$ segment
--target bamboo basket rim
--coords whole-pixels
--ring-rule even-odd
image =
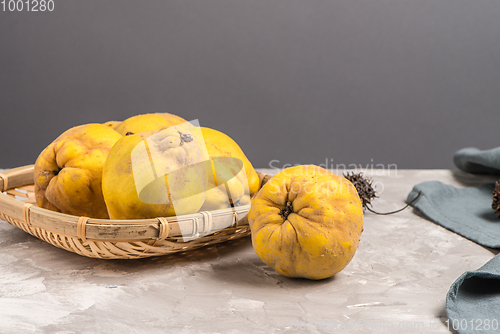
[[[132,258],[158,255],[196,248],[248,235],[250,230],[246,216],[251,205],[233,207],[221,210],[200,212],[193,214],[170,217],[160,217],[148,219],[120,220],[103,219],[83,217],[57,212],[38,207],[35,202],[34,195],[30,190],[34,182],[34,165],[27,165],[0,172],[0,218],[11,224],[56,246],[84,255],[92,257],[117,258]],[[119,244],[128,248],[134,248],[133,254],[108,255],[107,251]],[[258,173],[261,187],[271,177],[266,174]],[[232,216],[232,224],[228,227],[226,222],[221,225],[220,220],[227,220],[227,216]],[[138,245],[144,248],[143,253],[136,249]],[[87,254],[81,247],[91,251],[91,255]],[[156,248],[157,252],[151,251],[151,247]],[[99,249],[105,244],[106,250]],[[93,245],[97,250],[92,250]]]

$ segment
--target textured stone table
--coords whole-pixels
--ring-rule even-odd
[[[282,277],[260,261],[253,251],[249,237],[220,245],[176,255],[137,260],[102,260],[87,258],[54,247],[4,222],[0,222],[0,333],[257,333],[290,333],[299,332],[320,333],[338,332],[375,333],[407,332],[416,333],[447,333],[445,306],[445,297],[451,283],[465,271],[476,269],[493,257],[497,252],[477,245],[424,219],[411,208],[392,216],[378,216],[366,211],[364,230],[359,248],[352,262],[340,273],[330,279],[315,281]],[[381,195],[374,202],[374,210],[389,211],[402,207],[407,194],[415,184],[428,180],[438,180],[461,187],[478,185],[495,179],[444,170],[369,170],[364,174],[372,177]]]

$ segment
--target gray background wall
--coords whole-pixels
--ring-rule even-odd
[[[199,119],[202,125],[219,129],[236,139],[256,167],[267,167],[273,159],[273,166],[302,163],[326,164],[395,164],[400,168],[453,168],[452,154],[461,147],[472,146],[484,149],[500,146],[499,124],[500,88],[500,2],[496,0],[348,0],[344,1],[292,0],[147,0],[141,1],[119,0],[55,0],[55,11],[48,13],[22,13],[0,12],[0,169],[33,163],[41,150],[67,128],[80,124],[124,119],[135,114],[153,112],[171,112],[189,119]]]

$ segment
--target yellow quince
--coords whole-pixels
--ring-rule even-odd
[[[105,125],[113,129],[116,129],[117,126],[123,122],[120,121],[108,121],[102,124]]]
[[[100,124],[87,124],[74,127],[63,133],[41,152],[35,163],[34,174],[35,195],[38,206],[44,208],[68,214],[98,218],[109,218],[101,189],[102,169],[108,153],[111,148],[122,136],[114,130],[106,125]]]
[[[261,189],[254,198],[248,216],[254,249],[261,260],[282,275],[289,277],[299,277],[317,280],[330,277],[344,269],[353,257],[358,247],[363,227],[363,210],[361,201],[355,188],[350,181],[318,166],[309,165],[292,167],[282,171],[270,179]]]
[[[236,205],[245,205],[250,204],[250,196],[259,190],[259,178],[254,168],[237,143],[227,135],[219,131],[201,126],[201,130],[212,165],[212,174],[208,182],[205,202],[201,210],[206,211],[228,208],[231,204]]]
[[[204,145],[199,135],[195,135],[189,130],[182,126],[172,126],[158,132],[152,131],[124,136],[113,146],[104,165],[102,190],[107,207],[111,219],[141,219],[189,214],[198,212],[204,202],[207,179],[211,170],[210,161]]]
[[[177,125],[184,123],[190,124],[186,120],[176,115],[168,113],[151,113],[149,114],[143,114],[130,117],[125,120],[116,126],[115,130],[122,135],[138,133],[148,131],[158,131],[172,126]]]

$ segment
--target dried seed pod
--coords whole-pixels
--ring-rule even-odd
[[[380,215],[387,215],[399,212],[405,209],[418,199],[421,194],[421,191],[412,201],[402,208],[394,211],[383,213],[377,212],[370,208],[372,205],[371,200],[378,197],[376,192],[372,185],[372,178],[365,178],[361,172],[357,174],[353,172],[349,172],[342,175],[351,182],[355,187],[362,202],[363,207],[373,213]]]
[[[493,190],[492,195],[493,195],[492,208],[496,212],[500,219],[500,181],[497,181]]]
[[[367,204],[371,206],[371,200],[378,197],[375,190],[372,186],[372,179],[363,177],[363,173],[356,174],[353,172],[349,172],[342,175],[351,182],[355,187],[362,202],[363,207],[367,208]]]

